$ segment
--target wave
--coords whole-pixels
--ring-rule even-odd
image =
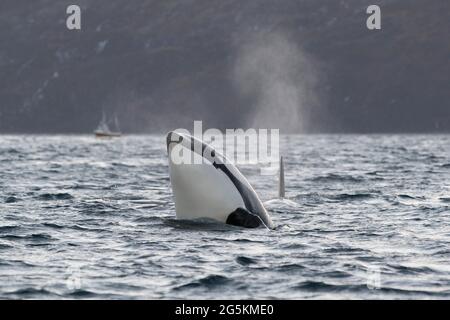
[[[203,287],[209,289],[213,289],[218,287],[222,288],[225,285],[232,283],[232,280],[224,276],[218,275],[208,275],[207,277],[199,279],[177,287],[173,289],[176,290],[182,290],[186,289],[199,288]]]
[[[171,227],[179,229],[190,230],[194,231],[198,230],[217,231],[228,231],[232,230],[241,229],[242,228],[222,223],[211,219],[207,219],[203,218],[192,220],[188,220],[168,218],[163,219],[163,223]]]
[[[264,206],[269,209],[275,209],[279,210],[286,209],[290,209],[294,208],[299,207],[299,204],[291,200],[285,198],[283,199],[272,199],[264,202]]]
[[[5,244],[0,244],[0,250],[5,250],[9,249],[14,248],[14,246]],[[0,262],[0,265],[4,264]]]
[[[164,221],[164,219],[160,217],[156,216],[141,216],[139,217],[134,219],[134,222],[142,223],[155,222],[159,222]]]
[[[336,246],[334,247],[329,248],[325,248],[324,247],[323,252],[328,253],[352,253],[359,252],[363,253],[368,251],[360,248],[356,248],[347,246]]]
[[[20,228],[20,226],[0,226],[0,234],[7,233],[8,233],[19,230]]]
[[[42,201],[47,201],[64,200],[68,200],[73,199],[73,196],[71,194],[67,193],[45,193],[40,195],[36,198]]]
[[[10,203],[15,203],[21,200],[21,199],[14,196],[10,196],[5,199],[5,203],[9,204]]]
[[[43,223],[42,225],[49,228],[54,229],[63,229],[64,227],[64,226],[53,223]]]
[[[256,260],[248,257],[243,256],[239,256],[236,258],[236,262],[241,265],[245,266],[249,265],[257,263],[256,262]]]
[[[391,294],[405,296],[405,295],[418,297],[416,295],[437,296],[441,296],[443,297],[448,295],[448,290],[436,291],[418,290],[404,289],[400,288],[390,287],[383,286],[383,284],[376,290],[369,289],[366,284],[332,284],[324,282],[318,281],[310,281],[304,281],[294,286],[293,289],[312,292],[330,293],[343,292],[365,292],[369,294]],[[384,299],[388,296],[383,295]]]
[[[113,203],[109,203],[104,201],[98,200],[95,200],[91,201],[85,201],[81,203],[76,204],[75,206],[83,213],[93,213],[91,212],[100,213],[106,213],[120,209],[118,206]]]
[[[371,198],[375,197],[374,196],[374,195],[370,193],[357,193],[353,194],[343,193],[341,194],[328,196],[329,199],[334,200],[342,201],[353,200],[363,200]]]
[[[291,272],[300,271],[304,271],[306,268],[303,266],[299,264],[293,263],[289,263],[276,267],[275,270],[277,271],[290,273]]]
[[[242,238],[240,238],[232,240],[233,242],[246,243],[265,243],[265,241],[259,240],[254,240]]]
[[[365,179],[359,176],[346,175],[342,174],[336,174],[332,173],[330,174],[324,175],[312,178],[311,181],[324,183],[325,182],[345,182],[350,183],[348,182],[355,183],[360,183],[364,181]]]
[[[391,268],[396,272],[403,275],[412,275],[429,274],[433,274],[437,273],[437,271],[429,267],[413,267],[401,265],[398,265],[388,264],[387,267]]]
[[[21,154],[22,152],[14,148],[9,148],[5,150],[5,153],[8,154]]]
[[[361,284],[357,285],[348,285],[332,284],[320,281],[307,280],[299,283],[294,286],[293,289],[308,291],[313,292],[325,292],[348,291],[364,291],[369,290],[366,285]]]
[[[53,239],[50,235],[42,233],[42,234],[21,235],[14,235],[10,234],[6,235],[0,235],[1,240],[2,239],[15,241],[13,240],[30,240],[36,242],[52,240]]]
[[[70,297],[77,298],[91,298],[96,296],[98,295],[94,292],[87,290],[79,289],[77,289],[68,294]]]
[[[424,200],[424,197],[420,196],[414,196],[406,194],[399,194],[397,197],[404,199],[419,200]]]
[[[29,298],[35,296],[40,297],[50,295],[56,295],[56,294],[52,292],[42,288],[38,288],[28,287],[27,288],[23,288],[12,291],[5,293],[8,295],[18,296],[20,298]]]
[[[109,229],[99,228],[91,228],[85,227],[78,225],[71,225],[73,226],[68,226],[69,229],[80,231],[91,232],[95,232],[99,233],[110,232],[110,230]]]

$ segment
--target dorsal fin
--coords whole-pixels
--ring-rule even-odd
[[[284,170],[284,165],[283,158],[281,155],[279,165],[279,183],[278,196],[281,200],[282,199],[285,197],[285,189]]]

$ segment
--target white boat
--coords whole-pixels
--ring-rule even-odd
[[[106,118],[105,114],[104,112],[101,120],[97,128],[94,132],[95,136],[98,137],[119,137],[123,134],[120,131],[117,117],[115,116],[114,120],[115,126],[115,131],[113,131],[109,128],[107,119]]]

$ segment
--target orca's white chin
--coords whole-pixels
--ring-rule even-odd
[[[177,218],[184,219],[210,218],[225,223],[246,227],[256,227],[263,225],[270,229],[274,227],[271,219],[257,195],[247,180],[236,167],[227,161],[225,157],[215,151],[212,147],[189,135],[171,131],[167,136],[167,145],[170,179],[174,196]]]

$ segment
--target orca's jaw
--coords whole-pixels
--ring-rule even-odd
[[[226,223],[231,225],[238,226],[246,228],[257,228],[263,225],[261,219],[257,216],[251,213],[247,210],[242,208],[238,208],[227,217]]]

